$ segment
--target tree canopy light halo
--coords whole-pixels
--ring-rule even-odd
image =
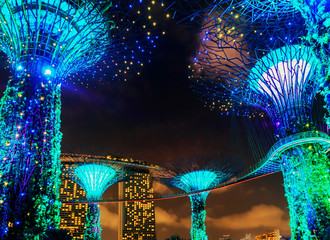
[[[197,170],[199,171],[194,171],[186,173],[179,177],[175,178],[175,186],[182,189],[183,190],[188,193],[191,192],[199,191],[214,187],[220,183],[222,179],[217,173],[207,170]],[[209,192],[204,192],[200,194],[205,197],[205,201]]]
[[[41,69],[43,67],[49,67],[55,70],[52,72],[53,78],[66,77],[67,74],[76,72],[92,65],[101,58],[105,51],[111,43],[108,29],[115,26],[113,22],[104,21],[104,15],[111,6],[111,4],[97,4],[87,1],[81,4],[77,3],[70,4],[61,0],[44,0],[42,1],[30,0],[23,1],[19,0],[14,0],[6,1],[0,1],[1,10],[0,15],[1,22],[0,26],[1,36],[0,41],[2,48],[8,56],[14,68],[20,71],[24,69],[28,71]]]
[[[299,124],[307,124],[311,107],[315,94],[324,84],[320,63],[313,51],[313,48],[303,44],[298,40],[302,32],[294,30],[287,23],[279,22],[270,26],[267,20],[260,18],[255,19],[250,16],[251,12],[246,16],[239,9],[228,7],[220,16],[216,15],[203,25],[202,29],[200,49],[196,55],[192,69],[191,79],[196,79],[193,84],[199,94],[204,98],[211,109],[219,107],[221,111],[230,111],[237,110],[237,114],[248,115],[258,115],[263,116],[265,111],[271,117],[276,129],[287,127],[292,119],[281,117],[287,109],[294,113],[290,118],[297,117],[302,119]],[[249,109],[242,108],[242,106],[254,107],[254,113]],[[286,26],[286,32],[281,28],[282,24]],[[280,130],[278,134],[283,136],[284,132]],[[201,87],[206,89],[203,91],[197,90]],[[283,93],[286,97],[280,97]]]
[[[329,50],[328,43],[330,39],[330,6],[328,0],[306,0],[284,1],[270,1],[258,0],[254,1],[246,0],[242,0],[230,6],[235,7],[240,6],[245,9],[246,8],[257,9],[256,14],[262,17],[273,14],[278,15],[285,23],[292,25],[293,21],[288,20],[286,16],[292,16],[293,14],[297,14],[301,15],[302,21],[298,21],[300,25],[304,27],[304,34],[301,35],[301,38],[307,41],[312,46],[314,46],[314,53],[320,58],[323,69],[321,70],[325,72],[327,80],[330,76],[329,65]],[[325,96],[325,100],[329,113],[330,106],[329,95],[330,91],[328,86],[325,86],[321,93],[321,94]],[[330,116],[328,112],[326,117],[328,126],[330,123]],[[287,30],[283,29],[281,30],[284,32]]]

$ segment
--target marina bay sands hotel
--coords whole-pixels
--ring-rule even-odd
[[[73,154],[61,154],[62,172],[64,173],[73,164],[88,162],[112,162],[116,161],[125,167],[125,171],[129,173],[125,181],[119,183],[118,188],[118,199],[144,199],[153,197],[153,188],[152,181],[149,170],[158,166],[148,164],[142,161],[124,158],[120,158],[111,156],[97,156]],[[120,222],[118,232],[118,239],[121,240],[141,239],[146,240],[156,240],[154,201],[138,201],[136,202],[119,202],[119,216]],[[63,203],[61,210],[61,223],[60,227],[70,231],[71,235],[74,239],[83,239],[85,227],[85,221],[87,209],[87,204],[82,203],[76,204],[67,204]],[[83,201],[86,199],[84,190],[77,184],[62,174],[62,183],[60,191],[60,201],[65,202]]]

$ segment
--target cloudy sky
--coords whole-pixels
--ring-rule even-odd
[[[276,174],[250,182],[218,190],[212,191],[208,196],[206,209],[207,213],[206,222],[207,233],[210,240],[218,240],[222,234],[230,234],[233,240],[238,240],[247,233],[252,233],[253,235],[277,228],[281,229],[281,234],[288,236],[290,233],[288,212],[286,208],[286,202],[282,185],[281,174]],[[190,233],[190,204],[188,196],[176,199],[156,201],[156,228],[158,240],[163,240],[173,234],[179,234],[180,236],[188,238]],[[103,228],[103,234],[102,239],[108,240],[116,239],[118,227],[117,203],[101,204],[101,221]]]

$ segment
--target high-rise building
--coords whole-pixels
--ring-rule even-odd
[[[87,204],[62,204],[60,214],[61,220],[60,224],[60,228],[70,231],[71,236],[75,239],[83,239],[85,228],[85,223],[87,207]],[[69,179],[62,179],[62,183],[60,189],[60,201],[76,201],[80,200],[85,199],[85,193],[81,187],[76,183]],[[62,168],[63,169],[67,168],[69,164],[64,164]]]
[[[154,201],[136,201],[134,202],[121,202],[119,206],[119,210],[120,220],[118,239],[121,240],[156,240],[155,222],[155,218]],[[153,198],[153,189],[151,176],[147,170],[144,171],[141,171],[130,174],[127,180],[123,182],[119,183],[119,198],[130,199],[139,200],[137,199]]]
[[[252,238],[251,234],[245,234],[245,237],[243,238],[240,239],[242,240],[252,240]]]
[[[256,236],[255,239],[256,240],[280,240],[280,231],[279,229],[275,229],[274,231],[266,233],[261,234]]]

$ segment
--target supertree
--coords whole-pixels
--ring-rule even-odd
[[[324,143],[329,142],[329,137],[317,130],[310,115],[314,98],[324,83],[324,79],[321,62],[312,48],[299,40],[299,36],[304,35],[304,30],[297,19],[302,19],[299,14],[284,21],[275,14],[270,15],[266,18],[255,16],[255,11],[246,12],[242,16],[240,10],[232,7],[227,11],[221,11],[219,15],[214,12],[213,18],[203,25],[201,47],[196,57],[191,78],[195,80],[196,91],[203,97],[212,109],[217,108],[223,111],[232,111],[251,116],[257,113],[261,116],[268,115],[273,124],[277,140],[276,147],[272,153],[277,156],[279,160],[273,164],[274,171],[282,170],[286,195],[289,204],[292,239],[310,239],[314,238],[327,239],[330,229],[330,193],[328,176],[330,167]]]
[[[109,1],[79,0],[2,0],[0,4],[0,48],[8,55],[11,72],[11,76],[0,105],[0,216],[0,237],[6,236],[15,239],[20,235],[24,235],[28,228],[38,228],[43,234],[47,229],[58,228],[59,224],[59,210],[61,204],[58,200],[60,180],[60,165],[59,161],[61,137],[60,128],[61,98],[61,85],[63,81],[70,81],[72,75],[94,65],[97,61],[104,59],[102,68],[98,66],[98,71],[110,69],[108,79],[115,78],[125,79],[124,75],[135,66],[141,66],[146,58],[154,47],[158,36],[153,30],[157,29],[157,21],[152,15],[152,10],[156,3],[152,1],[123,0],[114,2]]]
[[[108,187],[124,179],[124,171],[119,167],[115,165],[106,165],[95,163],[86,163],[84,164],[73,165],[72,168],[65,173],[65,176],[70,178],[77,183],[82,187],[86,194],[87,200],[89,201],[86,215],[85,230],[84,239],[89,240],[101,240],[100,214],[99,204],[92,202],[100,200],[103,194]]]
[[[249,0],[229,1],[226,0],[222,1],[211,3],[212,9],[222,8],[223,4],[232,8],[240,9],[240,12],[244,14],[245,11],[253,11],[255,16],[264,18],[270,15],[277,16],[277,18],[281,18],[298,14],[301,15],[302,20],[298,23],[305,28],[304,35],[300,36],[312,46],[316,55],[321,61],[327,82],[329,82],[330,73],[329,64],[330,50],[329,46],[330,34],[330,6],[327,0],[294,0],[286,1],[276,0],[272,1],[262,0]],[[330,125],[330,89],[327,84],[322,90],[321,93],[325,98],[326,105],[325,107],[328,111],[325,117],[328,125]]]
[[[235,172],[239,172],[233,167],[234,163],[221,158],[220,156],[204,155],[206,156],[198,156],[179,160],[174,163],[169,163],[165,170],[156,171],[154,174],[155,179],[168,186],[179,188],[189,194],[191,205],[191,228],[190,232],[192,240],[207,240],[208,238],[206,232],[205,222],[206,214],[205,205],[207,197],[209,193],[208,189],[211,189],[235,176]]]

